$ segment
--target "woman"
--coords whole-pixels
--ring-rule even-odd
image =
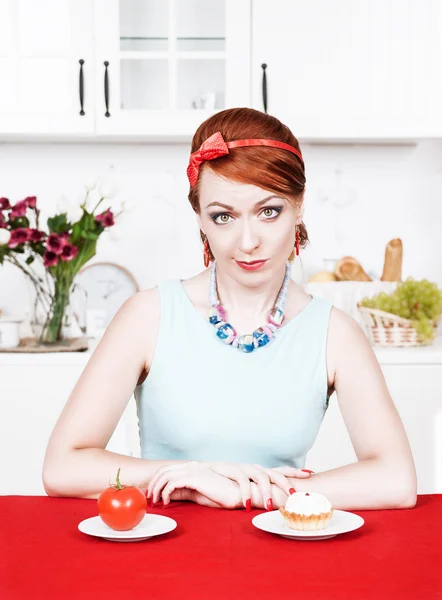
[[[79,379],[50,437],[42,476],[48,495],[97,498],[121,466],[123,482],[140,485],[152,501],[190,500],[205,506],[278,509],[292,491],[317,491],[327,496],[336,509],[370,509],[412,507],[416,501],[416,474],[408,440],[372,348],[360,326],[353,319],[324,300],[307,295],[290,277],[290,266],[309,239],[303,222],[304,163],[298,142],[289,129],[273,117],[246,107],[219,112],[203,123],[195,133],[187,172],[190,184],[189,199],[197,217],[204,246],[205,270],[190,279],[169,281],[139,293],[127,300],[113,319]],[[331,394],[335,392],[359,462],[318,474],[304,470],[306,454],[314,443]],[[139,421],[142,458],[123,456],[104,450],[135,388]]]

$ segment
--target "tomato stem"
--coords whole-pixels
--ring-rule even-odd
[[[117,473],[116,480],[117,485],[117,489],[123,489],[123,487],[121,485],[119,478],[119,476],[121,468],[119,468]]]

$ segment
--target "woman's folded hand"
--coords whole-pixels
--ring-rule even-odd
[[[310,472],[287,466],[278,467],[271,469],[245,463],[203,462],[190,461],[192,462],[168,465],[159,469],[149,483],[146,493],[147,498],[154,503],[158,502],[162,498],[165,506],[172,500],[191,500],[201,505],[226,508],[230,509],[244,507],[248,510],[253,506],[266,508],[273,511],[272,484],[277,487],[278,496],[286,497],[294,491],[293,484],[288,478],[306,478],[310,477]],[[252,483],[256,483],[261,498],[257,499],[252,490]]]
[[[252,496],[252,482],[256,483],[262,499],[262,506],[268,510],[273,510],[272,484],[274,484],[288,496],[295,491],[291,483],[287,478],[309,478],[311,472],[288,466],[283,466],[275,468],[266,468],[258,464],[215,462],[205,462],[209,467],[217,473],[237,483],[240,487],[242,503],[246,509],[250,509]]]
[[[168,465],[159,469],[149,483],[146,493],[147,501],[151,499],[154,504],[162,498],[165,506],[169,503],[171,499],[191,499],[199,504],[204,504],[208,506],[217,506],[232,509],[242,507],[240,488],[237,483],[217,473],[202,462],[191,461],[191,462]],[[178,494],[177,490],[187,490]]]

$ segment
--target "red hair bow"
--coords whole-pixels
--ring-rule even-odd
[[[205,161],[214,159],[225,155],[229,153],[229,149],[220,132],[217,132],[205,140],[197,151],[191,154],[189,164],[187,170],[187,175],[191,186],[195,185],[198,179],[200,165]]]
[[[286,143],[275,140],[267,139],[244,139],[225,142],[220,132],[216,132],[202,143],[201,147],[195,152],[191,154],[187,171],[189,182],[192,187],[197,183],[200,167],[203,162],[207,160],[212,160],[225,155],[229,154],[229,148],[247,147],[254,146],[267,146],[287,150],[294,154],[303,162],[303,158],[301,152],[296,148]]]

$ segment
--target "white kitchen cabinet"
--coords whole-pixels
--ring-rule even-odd
[[[17,355],[12,355],[12,359],[8,360],[0,354],[0,449],[2,476],[0,487],[0,495],[9,494],[45,494],[42,479],[42,471],[46,447],[53,428],[70,394],[86,363],[86,358],[69,353],[64,356],[46,356],[42,361],[41,356],[30,355],[17,359]],[[107,445],[108,450],[128,455],[137,455],[137,443],[133,428],[136,424],[135,399],[131,399]]]
[[[189,137],[207,117],[225,108],[250,105],[250,29],[251,23],[250,0],[235,2],[231,0],[169,0],[162,2],[155,0],[95,0],[96,87],[97,107],[97,132],[99,136],[127,135],[132,136]]]
[[[418,494],[442,493],[442,364],[381,364],[390,393],[404,425],[413,455],[418,478]],[[338,403],[336,392],[332,397],[317,439],[307,458],[308,468],[317,471],[329,470],[357,461]],[[387,348],[386,356],[391,351]],[[365,410],[370,411],[370,405]]]
[[[265,71],[267,82],[267,111],[287,124],[298,138],[305,140],[408,140],[441,136],[442,65],[441,40],[441,0],[429,0],[420,3],[413,0],[308,0],[275,0],[270,4],[265,0],[253,0],[252,40],[252,94],[254,107],[263,111],[263,75]]]
[[[81,135],[94,133],[94,92],[93,29],[93,7],[90,0],[0,0],[0,135],[59,134]],[[80,80],[82,76],[83,103],[80,94]]]
[[[0,353],[0,455],[2,459],[2,476],[0,482],[0,494],[45,494],[41,478],[45,452],[50,434],[74,386],[93,350],[93,345],[87,353],[22,354]],[[383,370],[390,392],[403,422],[412,449],[418,476],[418,494],[442,493],[442,335],[433,346],[418,348],[377,348],[375,352]],[[318,472],[334,468],[357,461],[335,394],[333,394],[318,436],[307,457],[307,467]],[[107,449],[125,455],[140,456],[140,443],[135,401],[132,397],[107,445]]]

